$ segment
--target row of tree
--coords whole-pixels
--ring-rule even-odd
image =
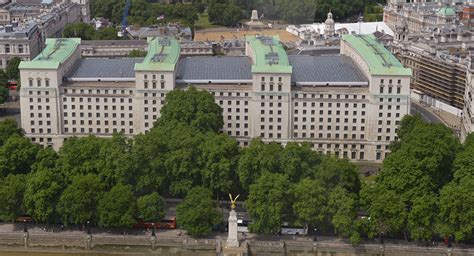
[[[157,17],[163,17],[160,22],[180,21],[183,25],[192,27],[198,18],[198,14],[203,12],[207,9],[211,23],[227,26],[233,26],[238,24],[242,19],[249,18],[252,10],[258,10],[260,15],[267,19],[278,20],[284,20],[290,23],[304,23],[321,22],[325,20],[329,11],[333,12],[334,16],[336,20],[345,21],[349,19],[357,20],[357,16],[367,13],[369,20],[377,18],[370,12],[366,12],[375,8],[376,4],[385,4],[386,0],[270,0],[211,0],[207,1],[199,0],[194,0],[186,4],[164,4],[149,0],[132,0],[131,8],[127,19],[129,24],[142,25],[148,25],[157,24]],[[104,17],[110,20],[116,24],[120,24],[122,18],[126,0],[96,0],[92,2],[92,12],[95,17]]]
[[[203,11],[203,4],[162,4],[144,0],[132,0],[131,7],[127,16],[128,23],[131,24],[143,26],[157,24],[157,18],[161,16],[160,22],[166,23],[179,21],[183,25],[192,27],[198,18],[198,13]],[[91,9],[93,17],[103,17],[109,19],[115,24],[121,24],[125,6],[126,0],[96,0],[92,2]]]
[[[386,4],[384,0],[290,0],[209,0],[208,8],[210,21],[214,23],[223,25],[234,24],[244,17],[249,17],[251,10],[258,10],[260,15],[267,19],[278,20],[284,20],[290,23],[300,24],[304,23],[321,22],[325,20],[329,11],[333,13],[336,20],[345,21],[349,19],[364,13],[364,8],[370,6],[374,6],[378,4]],[[240,13],[238,10],[240,7]]]
[[[223,126],[222,111],[209,93],[191,88],[186,91],[177,90],[169,93],[160,118],[149,132],[130,139],[118,134],[109,139],[92,137],[68,139],[58,152],[30,143],[11,120],[0,123],[0,217],[7,221],[26,211],[40,222],[62,222],[66,224],[81,224],[88,220],[105,227],[130,227],[138,217],[153,222],[163,217],[163,199],[159,196],[186,198],[177,210],[178,223],[192,235],[209,234],[212,226],[224,220],[212,200],[230,192],[242,194],[246,208],[252,219],[251,230],[258,233],[272,234],[278,231],[284,221],[307,226],[346,237],[357,243],[361,238],[385,235],[425,241],[435,237],[453,236],[458,241],[470,240],[473,236],[474,206],[473,207],[474,139],[471,135],[463,146],[448,128],[441,125],[427,124],[418,117],[404,117],[398,131],[399,140],[391,145],[392,152],[384,162],[383,169],[374,183],[361,183],[358,169],[347,160],[339,159],[314,152],[309,144],[288,143],[285,148],[275,143],[266,144],[256,138],[246,149],[240,149],[235,140],[220,132]]]
[[[462,146],[450,129],[440,124],[427,124],[419,117],[404,117],[398,132],[399,141],[394,143],[391,148],[392,152],[384,161],[383,169],[375,183],[366,186],[361,193],[362,207],[371,218],[372,232],[379,234],[400,235],[408,239],[428,241],[436,236],[447,237],[452,236],[458,241],[472,240],[474,233],[474,205],[472,201],[474,197],[474,188],[472,184],[474,180],[474,165],[472,161],[474,154],[474,136],[470,135]]]
[[[62,33],[62,37],[67,38],[80,38],[83,40],[116,40],[121,39],[117,35],[117,30],[113,27],[102,28],[97,31],[92,24],[82,23],[75,23],[66,25]]]

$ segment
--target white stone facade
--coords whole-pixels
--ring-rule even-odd
[[[187,88],[190,84],[213,95],[217,104],[222,107],[224,123],[223,131],[238,140],[241,146],[246,146],[252,138],[260,137],[267,142],[275,141],[284,145],[292,141],[312,143],[314,150],[358,161],[382,161],[389,152],[388,146],[396,137],[397,126],[402,118],[410,112],[409,92],[410,76],[404,75],[373,75],[363,57],[351,46],[342,41],[341,54],[351,58],[366,78],[365,87],[359,82],[346,82],[329,86],[293,84],[291,74],[273,73],[252,73],[251,80],[238,82],[220,81],[205,83],[177,83],[177,71],[158,71],[154,72],[136,71],[134,78],[94,79],[83,79],[79,81],[64,81],[64,77],[75,67],[80,59],[80,46],[56,69],[50,69],[26,67],[21,67],[21,121],[27,137],[38,143],[59,149],[65,139],[72,136],[94,135],[107,137],[118,131],[130,136],[148,131],[159,117],[161,108],[164,104],[167,93],[178,88]],[[255,54],[248,50],[249,61],[256,62]]]

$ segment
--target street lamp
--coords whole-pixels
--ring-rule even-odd
[[[87,221],[86,227],[87,229],[87,231],[86,231],[89,236],[91,234],[90,225],[90,221]]]
[[[24,222],[24,227],[23,232],[26,233],[28,232],[26,222],[26,220],[22,221]]]
[[[151,234],[154,238],[156,236],[155,231],[155,223],[152,223],[152,234]]]

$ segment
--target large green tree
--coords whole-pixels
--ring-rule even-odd
[[[2,180],[0,178],[0,220],[9,220],[13,221],[18,214],[22,214],[26,213],[23,201],[25,188],[26,186],[25,179],[26,181],[26,175],[22,174],[10,174]]]
[[[14,135],[9,137],[4,144],[0,149],[0,176],[5,176],[9,174],[26,174],[30,172],[32,165],[36,162],[36,157],[40,149],[38,145],[31,143],[29,139],[24,137]]]
[[[313,227],[318,227],[325,221],[328,214],[328,210],[327,206],[328,200],[328,192],[320,181],[315,179],[305,178],[295,184],[292,190],[293,197],[292,208],[298,219],[301,223],[305,223]]]
[[[195,187],[189,191],[183,202],[176,208],[178,224],[188,232],[191,236],[200,236],[209,234],[212,230],[212,226],[221,223],[223,219],[222,214],[217,209],[217,205],[212,200],[212,194],[209,189],[202,187]]]
[[[248,198],[245,202],[247,210],[253,222],[250,226],[252,232],[267,234],[274,234],[279,232],[284,216],[285,215],[291,212],[290,188],[290,183],[286,175],[275,173],[264,172],[256,181],[255,183],[250,186],[250,190]]]
[[[279,156],[282,149],[280,145],[276,143],[272,143],[266,144],[261,141],[261,139],[253,139],[248,147],[242,150],[239,161],[238,166],[237,172],[244,191],[249,191],[250,185],[256,182],[262,173],[266,172],[277,173],[281,172],[281,164]]]
[[[222,110],[220,106],[215,103],[214,98],[209,92],[204,91],[200,91],[193,87],[191,87],[187,90],[175,90],[167,94],[165,104],[161,110],[161,116],[156,125],[162,126],[176,122],[185,124],[194,127],[203,132],[213,131],[217,132],[222,128],[223,124]]]
[[[448,236],[452,235],[458,241],[470,241],[474,236],[474,179],[470,178],[464,179],[447,184],[441,191],[439,201],[438,233],[443,236]]]
[[[1,121],[0,122],[0,146],[4,146],[3,145],[7,140],[7,139],[16,135],[21,136],[23,135],[23,130],[20,128],[18,126],[15,119],[9,118],[8,118]]]
[[[202,167],[201,171],[202,175],[202,184],[206,187],[211,189],[215,193],[222,193],[226,194],[234,189],[233,187],[238,181],[236,173],[239,151],[238,144],[236,140],[229,137],[225,134],[217,134],[209,133],[201,146],[200,160],[199,161]]]
[[[43,169],[39,169],[29,175],[26,184],[26,188],[24,196],[24,203],[28,213],[38,222],[49,223],[53,221],[57,221],[59,217],[56,206],[59,200],[59,198],[64,188],[64,178],[61,173],[54,169],[44,168]]]
[[[97,223],[98,219],[97,206],[104,190],[104,186],[97,175],[91,174],[83,175],[76,176],[72,179],[72,183],[63,191],[58,204],[58,211],[62,218],[64,224],[83,224],[90,220],[93,223]]]
[[[374,184],[370,185],[364,186],[361,192],[362,209],[369,215],[368,218],[370,218],[368,235],[370,237],[376,234],[382,235],[386,234],[399,232],[403,227],[406,213],[405,210],[405,206],[399,195],[393,191],[379,184]]]
[[[291,181],[296,182],[304,178],[310,177],[314,177],[319,165],[322,163],[323,159],[322,155],[312,150],[310,143],[304,143],[302,144],[294,142],[290,142],[284,147],[279,156],[281,163],[281,170],[289,177]]]
[[[337,234],[344,236],[351,236],[355,231],[355,224],[357,217],[357,211],[358,203],[356,198],[357,194],[350,193],[340,186],[338,186],[330,193],[328,201],[328,210],[331,216],[331,223],[334,227]]]
[[[139,217],[143,220],[148,222],[159,221],[165,217],[165,204],[164,200],[157,192],[153,192],[153,193],[137,198],[138,213]]]
[[[439,199],[435,194],[427,194],[414,199],[412,207],[407,217],[408,221],[407,225],[412,239],[423,241],[430,241],[435,233],[435,228],[437,217],[438,209],[438,205],[437,203]]]
[[[124,228],[130,228],[136,222],[137,210],[136,199],[133,193],[132,187],[129,185],[118,184],[112,187],[110,191],[105,193],[99,201],[98,207],[99,219],[98,224],[103,227]]]

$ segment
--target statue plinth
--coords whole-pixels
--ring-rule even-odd
[[[226,243],[226,247],[239,247],[238,235],[237,224],[237,215],[234,209],[233,208],[230,212],[228,220],[228,238]]]

